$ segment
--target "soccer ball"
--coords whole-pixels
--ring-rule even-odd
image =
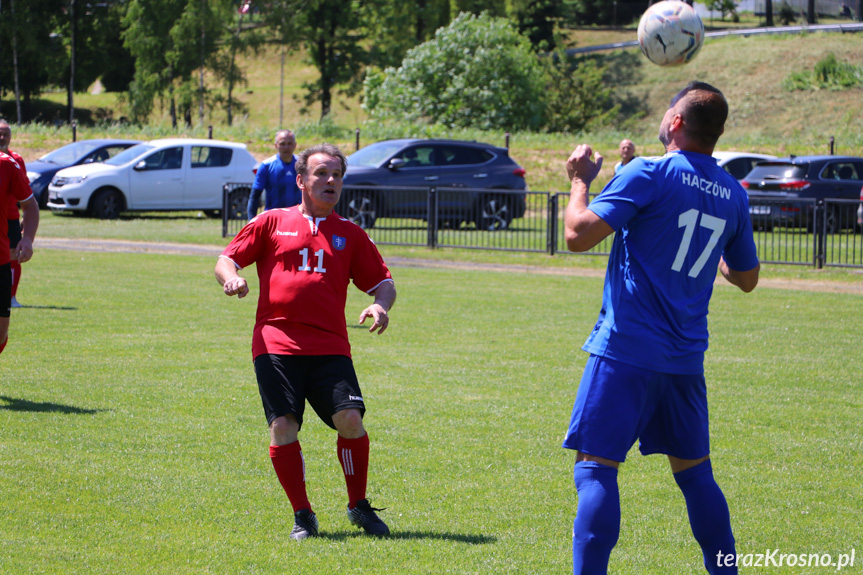
[[[704,38],[704,26],[699,16],[691,6],[681,1],[665,0],[652,5],[645,11],[640,20],[637,33],[638,43],[645,56],[652,62],[661,66],[673,66],[687,63],[695,57],[702,46]]]

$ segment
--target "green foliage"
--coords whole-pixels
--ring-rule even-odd
[[[591,59],[578,60],[567,57],[562,50],[543,60],[548,75],[546,121],[544,128],[551,132],[566,132],[571,133],[598,129],[612,124],[617,118],[621,106],[613,103],[613,85],[605,83],[603,77],[604,69]]]
[[[797,18],[797,13],[795,9],[786,2],[783,2],[781,6],[779,11],[778,20],[781,25],[786,26],[796,22]]]
[[[791,73],[783,82],[783,87],[788,91],[801,90],[816,90],[820,89],[833,90],[840,90],[863,86],[863,67],[846,62],[842,62],[837,59],[835,54],[831,52],[816,64],[813,69]]]
[[[725,20],[726,16],[730,14],[733,18],[737,18],[736,11],[736,4],[734,0],[712,0],[706,3],[706,6],[708,10],[721,13],[721,20]]]
[[[357,94],[362,89],[362,73],[368,60],[368,52],[364,46],[365,32],[356,25],[360,11],[359,2],[339,0],[309,0],[297,16],[300,23],[298,34],[303,41],[307,56],[307,62],[315,67],[319,74],[316,80],[303,83],[305,106],[303,111],[320,102],[322,119],[331,113],[334,93],[341,93],[351,96]]]
[[[616,26],[625,25],[638,20],[643,12],[648,7],[648,2],[624,2],[620,1],[614,2],[607,0],[567,0],[564,5],[569,5],[569,23],[576,26],[593,25],[611,25]]]
[[[479,16],[463,13],[447,27],[438,31],[434,39],[408,51],[399,69],[387,68],[383,81],[374,70],[367,80],[364,106],[368,113],[377,118],[396,118],[410,122],[440,123],[460,127],[472,126],[487,129],[534,129],[541,126],[544,106],[544,74],[526,39],[518,34],[509,21],[484,14]]]

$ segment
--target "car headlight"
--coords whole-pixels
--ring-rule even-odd
[[[79,184],[86,180],[87,176],[55,176],[52,181],[52,185],[58,187],[68,185],[72,185]]]

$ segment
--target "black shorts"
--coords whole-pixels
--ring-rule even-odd
[[[12,280],[11,265],[7,263],[7,264],[0,265],[0,317],[7,318],[11,316],[11,306]]]
[[[8,233],[9,245],[10,249],[16,248],[22,236],[20,220],[16,219],[8,219]]]
[[[304,407],[306,399],[322,421],[335,430],[331,415],[342,410],[352,408],[360,410],[361,414],[365,413],[363,398],[351,359],[342,355],[316,356],[304,356],[263,354],[255,358],[254,365],[260,393],[268,425],[277,417],[292,414],[302,428]]]

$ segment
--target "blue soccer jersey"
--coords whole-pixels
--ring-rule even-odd
[[[265,203],[265,210],[295,206],[301,202],[301,193],[296,182],[296,157],[287,165],[277,154],[261,162],[255,177],[253,189],[259,191],[266,190]]]
[[[696,153],[676,151],[657,158],[635,158],[627,168],[618,173],[587,207],[617,231],[609,259],[599,320],[582,348],[587,352],[632,365],[664,373],[681,374],[703,374],[703,358],[708,344],[707,313],[720,255],[733,270],[748,271],[758,265],[746,193],[735,179],[718,166],[711,156]]]

